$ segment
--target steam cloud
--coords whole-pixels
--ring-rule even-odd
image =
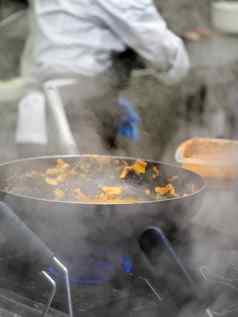
[[[197,274],[200,274],[201,290],[205,284],[209,286],[209,292],[214,293],[214,280],[222,280],[221,285],[225,286],[226,293],[223,288],[216,295],[208,304],[212,311],[220,310],[223,311],[231,297],[230,290],[237,291],[228,285],[235,284],[238,274],[238,255],[234,249],[236,246],[237,224],[237,196],[236,187],[228,188],[211,189],[202,200],[201,210],[194,220],[194,224],[199,224],[203,227],[211,227],[217,229],[226,234],[221,234],[219,239],[212,239],[207,241],[203,233],[198,230],[193,231],[194,226],[189,223],[187,225],[190,229],[190,233],[193,244],[191,255],[189,261],[197,270]],[[77,87],[72,87],[65,91],[63,96],[64,102],[67,106],[68,114],[74,131],[77,131],[76,138],[82,153],[87,152],[105,154],[132,154],[137,155],[139,149],[134,149],[132,144],[127,144],[127,149],[113,149],[105,146],[102,140],[102,126],[98,125],[98,119],[101,119],[105,113],[110,114],[109,118],[111,119],[118,114],[110,113],[110,107],[116,100],[114,95],[108,95],[107,104],[105,104],[105,94],[101,101],[97,101],[94,109],[91,109],[87,98],[92,98],[100,95],[101,91],[101,78],[97,78],[99,84],[94,97],[90,92],[87,85],[80,87],[80,93]],[[120,239],[120,222],[125,222],[126,215],[118,217],[109,214],[107,211],[98,214],[98,223],[96,218],[92,225],[95,236],[100,236],[109,221],[114,227],[106,233],[105,242],[115,239],[116,234]],[[69,233],[79,231],[83,241],[78,241],[77,248],[80,252],[88,252],[92,246],[83,240],[88,237],[89,233],[84,225],[78,226],[76,221],[71,227],[69,223],[71,220],[65,211],[65,224],[59,223],[53,230],[60,231],[63,226],[67,226]],[[197,309],[196,302],[187,304],[182,308],[179,317],[185,317],[196,316]],[[113,127],[110,122],[104,122],[103,130],[110,138],[110,133],[114,133]],[[47,241],[49,233],[47,228],[42,225],[40,229]],[[206,266],[205,271],[205,277],[212,277],[209,280],[205,281],[200,273],[203,267]],[[151,154],[140,149],[140,155],[149,158]],[[55,142],[53,130],[50,132],[52,148]],[[166,269],[162,262],[158,264],[166,276]],[[72,252],[71,246],[66,243],[62,247]],[[196,131],[200,132],[199,126],[194,124],[193,135]],[[6,42],[4,43],[1,36],[1,45],[5,46]],[[186,131],[183,131],[182,136],[186,135]],[[11,66],[13,62],[11,60],[8,66]],[[131,225],[128,221],[128,231]],[[117,256],[115,255],[115,261],[117,261]],[[6,65],[6,58],[3,63]],[[173,143],[173,148],[177,141]],[[223,298],[227,294],[228,298]],[[118,311],[122,308],[118,306]],[[52,152],[57,151],[53,148]],[[146,150],[149,147],[145,145]],[[168,156],[165,155],[166,161]],[[229,240],[226,236],[230,236]]]

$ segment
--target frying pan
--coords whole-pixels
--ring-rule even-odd
[[[204,191],[205,185],[201,177],[189,171],[172,165],[154,161],[146,161],[149,170],[156,166],[160,172],[159,180],[152,179],[149,172],[144,175],[132,176],[124,181],[124,185],[131,189],[138,199],[135,203],[113,204],[89,202],[85,203],[70,200],[58,201],[53,198],[48,186],[39,186],[37,179],[29,181],[23,176],[32,171],[43,171],[54,166],[57,159],[62,159],[71,165],[77,165],[81,161],[91,164],[89,170],[97,172],[97,160],[107,162],[96,177],[79,179],[80,185],[93,193],[96,187],[107,182],[107,185],[118,185],[119,180],[115,176],[114,163],[122,167],[126,164],[132,165],[138,160],[134,158],[85,155],[74,155],[72,156],[58,156],[33,158],[11,162],[0,165],[0,197],[17,215],[44,242],[59,255],[69,258],[76,257],[83,252],[88,252],[89,245],[93,244],[112,245],[124,239],[128,239],[133,235],[140,235],[147,226],[159,225],[162,229],[172,223],[183,226],[189,222],[199,208],[200,199]],[[178,196],[173,198],[158,200],[149,197],[145,198],[142,193],[145,188],[152,188],[158,184],[167,183],[171,176],[174,180],[173,184],[176,188]]]

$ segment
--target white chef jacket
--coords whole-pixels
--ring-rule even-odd
[[[16,138],[17,143],[32,143],[47,144],[47,138],[45,108],[46,103],[45,96],[38,89],[42,83],[50,79],[82,77],[95,79],[95,89],[81,89],[79,99],[90,90],[89,95],[93,94],[93,90],[104,94],[103,89],[97,85],[107,86],[102,83],[101,74],[112,70],[112,53],[121,53],[129,46],[142,57],[152,72],[159,80],[168,85],[179,82],[187,72],[189,67],[189,60],[185,49],[182,40],[169,30],[165,22],[158,12],[152,0],[30,0],[30,34],[22,61],[22,76],[29,81],[29,94],[20,102]],[[78,87],[91,87],[83,82]],[[36,90],[31,91],[33,85]]]
[[[165,22],[158,12],[152,0],[30,0],[31,4],[31,33],[25,53],[22,65],[23,77],[30,77],[43,80],[54,74],[80,74],[88,76],[94,76],[106,71],[112,67],[112,52],[123,52],[127,47],[131,47],[144,59],[148,66],[152,68],[156,77],[167,85],[177,83],[187,73],[189,66],[189,60],[185,49],[182,40],[169,30]]]

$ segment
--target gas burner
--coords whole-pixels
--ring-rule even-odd
[[[160,260],[152,262],[152,259],[155,255],[159,257],[162,256],[164,261],[166,260],[166,269],[168,275],[172,274],[177,276],[176,283],[179,291],[186,285],[191,288],[191,280],[188,273],[176,253],[171,244],[159,227],[154,226],[147,229],[141,236],[139,240],[133,238],[122,245],[115,245],[109,249],[96,247],[89,252],[87,257],[78,256],[78,263],[74,262],[70,264],[70,259],[64,259],[64,263],[69,264],[70,281],[75,312],[76,316],[84,314],[92,314],[96,311],[101,311],[101,315],[105,315],[102,310],[113,310],[107,316],[115,316],[115,311],[120,312],[130,312],[134,314],[140,312],[153,311],[168,315],[172,317],[177,315],[179,310],[177,300],[171,290],[175,287],[173,285],[169,290],[166,285],[166,278],[157,273],[161,265]],[[47,272],[57,281],[57,293],[54,303],[54,307],[58,310],[67,311],[65,296],[65,288],[62,282],[62,275],[54,267],[50,266]],[[27,280],[24,291],[24,295],[28,296],[34,300],[38,300],[39,293],[44,293],[36,282],[30,285]],[[158,248],[158,253],[153,251]],[[22,282],[19,287],[22,288]]]
[[[203,279],[209,288],[213,289],[213,299],[211,299],[212,303],[207,310],[208,317],[233,317],[237,316],[238,312],[238,306],[237,302],[238,294],[238,251],[232,250],[227,251],[218,251],[213,254],[209,260],[209,264],[200,267],[199,271]]]
[[[200,228],[190,228],[194,233],[198,232],[201,239],[198,250],[203,250],[197,263],[193,263],[190,258],[194,243],[189,234],[178,233],[178,241],[170,242],[158,226],[147,228],[138,240],[134,237],[129,241],[124,241],[122,245],[113,245],[109,247],[95,245],[91,252],[84,252],[84,257],[80,255],[75,263],[71,258],[64,258],[63,262],[69,267],[74,313],[75,317],[111,316],[115,317],[123,315],[132,317],[145,316],[153,317],[159,315],[163,316],[176,317],[184,310],[194,308],[193,317],[237,317],[238,309],[236,302],[238,295],[238,251],[234,250],[234,240],[230,240],[230,249],[228,237],[223,237],[217,232]],[[12,279],[9,274],[4,281],[4,276],[0,277],[2,287],[12,290],[36,301],[46,302],[46,287],[42,287],[33,275],[30,280],[23,282],[20,268],[19,272],[14,270],[15,275]],[[46,272],[57,282],[57,293],[52,306],[58,311],[68,312],[63,276],[51,265]],[[224,241],[223,251],[210,248],[215,246],[217,239]],[[229,258],[229,266],[223,263]],[[18,266],[20,261],[16,260],[14,264]],[[16,281],[19,287],[13,286]]]
[[[102,285],[110,282],[116,274],[118,270],[123,273],[128,274],[133,272],[133,259],[128,255],[123,255],[118,252],[112,251],[105,248],[96,248],[93,253],[87,256],[80,256],[78,261],[73,263],[71,259],[64,258],[64,263],[67,263],[67,267],[69,268],[71,285],[76,287],[85,286],[92,285],[90,286],[98,285]],[[48,269],[49,274],[55,278],[59,278],[59,273],[53,266]]]

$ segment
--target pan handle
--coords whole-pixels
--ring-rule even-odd
[[[54,253],[46,246],[44,242],[39,239],[16,215],[6,203],[0,201],[0,232],[16,251],[21,250],[23,254],[36,261],[38,266],[47,267],[52,263],[54,259]]]
[[[164,233],[159,227],[155,226],[151,226],[146,229],[142,234],[139,239],[139,244],[141,249],[147,257],[150,260],[153,249],[158,248],[156,249],[162,248],[163,250],[161,251],[166,251],[167,254],[177,267],[177,270],[179,270],[181,274],[185,277],[186,281],[191,285],[195,285],[190,275],[182,262],[180,258],[176,253],[172,245],[165,235]]]
[[[141,254],[137,263],[141,266],[142,264],[142,271],[140,268],[144,278],[155,284],[153,289],[160,288],[161,279],[165,279],[168,283],[168,292],[177,299],[178,303],[180,304],[189,299],[191,299],[197,296],[196,284],[180,258],[176,253],[172,245],[160,228],[156,226],[152,226],[145,229],[138,239],[138,243]],[[176,292],[174,288],[174,283],[177,284]],[[172,279],[173,283],[168,282]],[[179,293],[178,291],[178,287],[180,287]],[[163,269],[163,274],[161,271]]]

